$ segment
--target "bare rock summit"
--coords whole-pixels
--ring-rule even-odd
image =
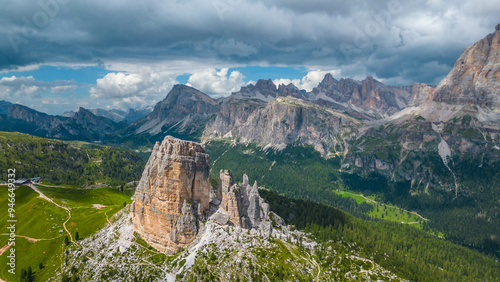
[[[135,229],[146,242],[158,250],[168,254],[172,254],[186,247],[195,240],[202,226],[201,221],[209,220],[220,225],[228,225],[246,229],[251,229],[256,233],[268,236],[273,231],[269,215],[269,206],[259,195],[256,182],[251,186],[246,175],[243,176],[243,183],[236,184],[230,171],[222,170],[220,174],[220,182],[216,194],[212,193],[209,175],[209,157],[205,152],[205,147],[201,144],[195,142],[185,141],[168,136],[161,143],[157,142],[149,159],[135,193],[135,198],[131,208],[131,215]]]
[[[467,48],[457,61],[451,71],[445,79],[443,79],[435,90],[434,101],[455,105],[465,105],[469,104],[474,106],[499,108],[500,102],[500,24],[495,27],[495,32]]]
[[[131,211],[135,229],[146,242],[157,249],[171,254],[176,252],[191,243],[198,233],[199,221],[205,218],[209,210],[210,193],[211,189],[209,177],[209,157],[205,152],[204,146],[195,142],[185,141],[168,136],[161,143],[157,142],[145,168],[135,193],[135,197]]]

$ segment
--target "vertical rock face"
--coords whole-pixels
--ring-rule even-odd
[[[131,212],[136,230],[147,243],[159,250],[169,253],[174,253],[183,248],[195,238],[198,231],[198,221],[205,216],[209,209],[210,194],[209,167],[209,158],[205,151],[204,146],[198,143],[181,140],[168,136],[161,143],[157,142],[149,159],[135,193],[135,197]]]
[[[467,48],[457,61],[451,71],[446,78],[441,81],[435,91],[434,101],[455,105],[459,105],[470,104],[481,107],[500,107],[500,77],[500,23],[493,33],[471,46]]]
[[[253,186],[249,185],[248,175],[243,175],[243,183],[235,184],[231,172],[226,170],[221,170],[220,175],[220,182],[218,192],[220,191],[221,197],[221,203],[219,207],[219,213],[227,214],[228,216],[225,217],[219,216],[219,218],[227,218],[227,221],[236,226],[248,229],[270,230],[271,228],[268,221],[266,221],[269,211],[269,205],[260,197],[258,192],[257,183],[255,182]],[[221,223],[225,224],[228,222],[223,222]]]
[[[410,101],[409,106],[418,106],[423,104],[433,97],[434,89],[434,88],[425,84],[414,83],[412,87],[412,96]]]
[[[364,81],[357,81],[350,78],[337,80],[330,74],[326,74],[323,80],[318,86],[313,89],[311,93],[302,97],[319,105],[344,112],[345,111],[353,113],[361,111],[373,117],[378,116],[386,116],[394,113],[406,107],[410,97],[409,92],[401,87],[386,86],[369,75]]]
[[[224,111],[218,114],[214,122],[208,125],[203,135],[204,140],[215,138],[228,137],[238,138],[243,143],[254,141],[266,147],[283,148],[287,145],[298,142],[315,146],[315,149],[324,155],[328,154],[330,148],[334,146],[337,141],[335,137],[341,130],[343,125],[350,124],[357,120],[331,110],[321,108],[310,102],[288,96],[289,97],[280,97],[264,105],[260,102],[254,103],[235,104],[230,106],[224,106]],[[243,114],[245,108],[248,114]]]

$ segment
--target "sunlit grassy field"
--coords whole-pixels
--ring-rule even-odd
[[[9,250],[0,256],[0,278],[6,281],[19,281],[21,270],[31,267],[35,275],[35,281],[46,281],[58,272],[62,262],[61,255],[65,250],[64,238],[69,236],[62,225],[69,217],[68,211],[44,199],[40,198],[38,193],[27,186],[22,186],[16,189],[16,217],[17,221],[16,228],[16,275],[8,274],[8,267],[4,267],[8,261],[7,255],[11,252]],[[110,218],[127,204],[131,203],[130,195],[126,195],[113,188],[83,189],[79,187],[72,188],[64,187],[51,187],[37,186],[44,194],[58,204],[70,209],[71,217],[66,226],[74,240],[76,231],[81,239],[87,237],[105,226]],[[8,243],[7,216],[7,186],[0,186],[0,207],[5,207],[0,213],[0,249]],[[41,262],[44,268],[38,268]]]

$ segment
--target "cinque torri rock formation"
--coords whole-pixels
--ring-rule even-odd
[[[249,185],[248,175],[243,174],[243,183],[235,184],[232,174],[229,170],[221,170],[220,175],[220,180],[217,192],[220,203],[218,211],[211,217],[216,223],[224,225],[227,224],[247,229],[255,229],[269,235],[272,231],[272,226],[268,220],[269,206],[259,195],[256,181],[253,186]]]
[[[168,136],[161,143],[157,142],[149,159],[135,193],[135,198],[131,211],[135,229],[146,242],[157,249],[169,253],[174,253],[188,245],[196,236],[198,232],[198,220],[205,218],[209,210],[210,193],[209,168],[209,158],[205,151],[204,146],[198,143],[185,141]]]
[[[259,195],[256,181],[251,187],[247,175],[243,175],[243,183],[235,184],[231,172],[226,170],[221,171],[221,179],[216,198],[211,197],[211,188],[209,176],[209,157],[205,152],[205,145],[168,136],[161,143],[157,142],[148,161],[136,190],[131,210],[131,215],[135,229],[146,242],[158,250],[169,254],[173,254],[189,245],[196,237],[200,228],[200,221],[208,219],[220,225],[230,225],[253,230],[259,234],[268,235],[273,231],[269,218],[269,206]]]

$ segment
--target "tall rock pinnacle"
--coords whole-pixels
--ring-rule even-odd
[[[159,250],[170,254],[174,253],[188,245],[196,236],[198,232],[198,221],[205,217],[209,210],[210,193],[209,166],[209,158],[203,145],[193,142],[185,141],[168,136],[161,143],[157,142],[149,159],[135,193],[135,197],[131,212],[134,224],[136,230],[147,243]]]

